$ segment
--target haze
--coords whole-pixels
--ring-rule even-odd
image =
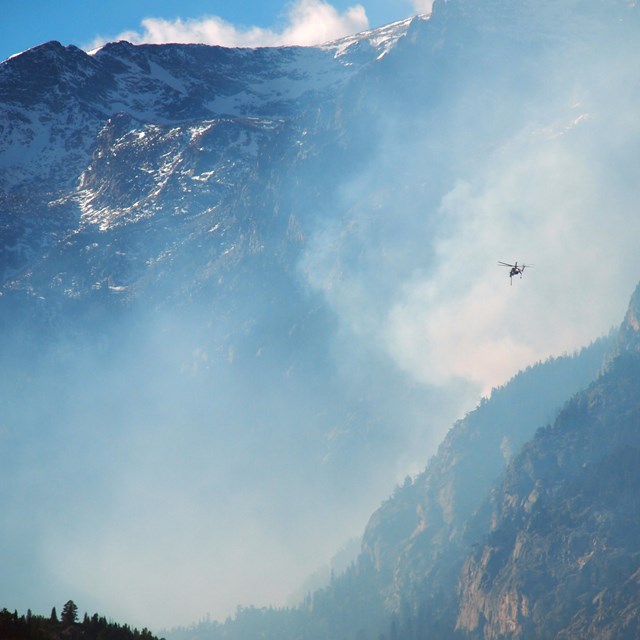
[[[195,621],[206,615],[224,619],[240,604],[283,605],[308,575],[364,529],[368,516],[405,476],[423,468],[451,423],[520,369],[545,358],[576,350],[619,324],[640,272],[638,197],[639,90],[632,73],[640,63],[638,47],[621,33],[591,49],[576,45],[563,15],[551,14],[550,2],[529,3],[502,25],[516,34],[470,69],[446,66],[448,47],[465,49],[467,32],[452,26],[439,48],[424,45],[418,60],[404,52],[376,79],[382,86],[370,111],[347,102],[345,109],[362,130],[362,147],[344,151],[353,162],[344,178],[327,165],[312,180],[333,190],[300,203],[304,242],[293,269],[300,288],[291,307],[277,307],[302,336],[292,357],[269,305],[256,294],[232,297],[228,312],[205,323],[207,300],[157,314],[142,303],[132,327],[123,328],[116,351],[104,352],[66,344],[54,345],[35,388],[19,377],[20,362],[3,371],[5,414],[0,420],[6,498],[3,510],[3,547],[9,550],[0,606],[46,612],[72,598],[81,609],[156,630]],[[394,91],[392,70],[428,66],[430,85],[402,94]],[[531,37],[529,57],[523,59],[520,30],[554,34],[560,20],[563,49]],[[511,285],[498,260],[536,265]],[[313,316],[295,317],[295,300],[317,310]],[[178,291],[183,283],[167,275],[166,291]],[[474,17],[486,27],[492,17],[490,8]],[[253,317],[253,327],[234,326],[239,317]],[[244,337],[216,353],[233,332]],[[72,369],[65,369],[65,353],[75,353]]]

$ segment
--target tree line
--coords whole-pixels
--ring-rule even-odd
[[[16,611],[11,612],[4,607],[0,612],[0,640],[164,640],[156,637],[145,627],[141,631],[126,624],[119,624],[109,620],[95,612],[91,617],[86,612],[81,622],[78,616],[78,606],[70,599],[64,605],[59,616],[55,606],[52,610],[50,616],[34,615],[30,610],[21,615]]]

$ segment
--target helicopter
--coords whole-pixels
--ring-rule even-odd
[[[519,274],[521,279],[524,271],[526,267],[532,268],[534,265],[525,265],[527,264],[518,265],[518,262],[516,260],[515,264],[511,264],[499,261],[498,260],[498,265],[503,266],[509,267],[510,269],[509,275],[511,284],[512,286],[512,278]]]

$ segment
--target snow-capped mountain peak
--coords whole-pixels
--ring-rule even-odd
[[[372,29],[327,43],[322,47],[335,52],[336,58],[345,58],[347,64],[351,64],[351,58],[356,56],[362,47],[368,46],[376,51],[376,59],[380,59],[393,49],[399,39],[405,36],[414,21],[426,21],[430,16],[425,14],[395,22],[379,28]]]

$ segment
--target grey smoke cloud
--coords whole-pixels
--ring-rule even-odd
[[[402,295],[390,311],[388,330],[389,348],[418,378],[434,385],[458,376],[481,384],[485,394],[532,361],[576,349],[619,322],[637,274],[638,260],[634,238],[640,229],[632,207],[619,202],[619,193],[611,193],[610,168],[602,166],[602,158],[583,146],[581,138],[597,136],[597,124],[579,111],[546,131],[526,131],[488,158],[487,166],[443,196],[440,215],[446,220],[446,228],[436,240],[437,268],[433,274],[405,284]],[[535,267],[509,289],[505,270],[497,268],[496,260],[536,263]],[[629,183],[624,190],[636,188]]]
[[[640,271],[637,243],[640,222],[637,212],[637,179],[632,150],[640,134],[634,104],[637,97],[628,73],[637,55],[623,43],[610,49],[610,58],[578,48],[555,66],[541,65],[524,93],[505,90],[489,68],[485,77],[453,83],[453,113],[444,111],[429,116],[440,129],[414,128],[397,139],[398,123],[382,119],[380,129],[387,132],[389,141],[380,163],[352,189],[371,194],[388,189],[383,207],[369,194],[367,213],[354,214],[350,227],[333,229],[325,226],[314,239],[318,246],[307,256],[310,282],[321,289],[350,330],[364,335],[418,382],[439,387],[465,380],[485,396],[530,363],[577,349],[619,324]],[[434,189],[432,172],[437,170],[437,147],[444,149],[442,162],[453,168],[453,179]],[[510,287],[507,270],[497,265],[498,260],[536,265]],[[497,117],[503,117],[506,135],[486,136],[483,129]],[[344,257],[359,252],[358,264],[349,266]],[[365,197],[344,197],[348,207]],[[482,95],[493,96],[485,104]]]

